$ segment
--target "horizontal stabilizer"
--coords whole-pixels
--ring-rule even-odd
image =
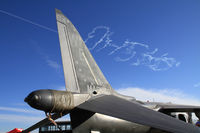
[[[199,128],[192,125],[176,119],[159,112],[146,108],[142,106],[137,103],[131,102],[112,95],[104,95],[106,96],[99,97],[94,99],[94,98],[78,106],[78,108],[90,111],[95,112],[114,117],[118,118],[132,122],[148,126],[166,131],[176,133],[200,133],[200,129]]]

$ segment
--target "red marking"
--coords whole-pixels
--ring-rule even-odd
[[[12,130],[6,133],[19,133],[23,131],[24,130],[20,128],[16,128]]]

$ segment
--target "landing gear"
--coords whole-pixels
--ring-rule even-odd
[[[62,130],[57,124],[51,117],[51,113],[49,112],[50,113],[45,112],[45,114],[49,121],[55,125],[61,132]],[[60,115],[62,116],[62,112]]]

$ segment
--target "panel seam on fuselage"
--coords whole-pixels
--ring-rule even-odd
[[[96,78],[93,72],[87,59],[84,53],[82,51],[82,54],[86,62],[91,73],[97,85],[98,85],[97,79]]]

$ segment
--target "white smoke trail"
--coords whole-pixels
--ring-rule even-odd
[[[168,57],[168,53],[158,56],[160,55],[155,56],[158,52],[158,48],[157,48],[152,51],[150,51],[151,48],[146,44],[127,40],[127,39],[121,44],[115,44],[111,38],[113,34],[113,32],[111,32],[109,27],[103,26],[98,26],[92,29],[92,31],[88,33],[88,37],[85,41],[85,43],[91,44],[90,43],[94,44],[90,48],[90,50],[93,50],[100,51],[106,48],[110,48],[114,49],[112,50],[107,54],[109,55],[113,55],[115,60],[115,61],[122,62],[131,62],[130,65],[135,66],[137,66],[142,65],[147,67],[154,71],[160,71],[167,70],[173,67],[178,67],[181,63],[175,60],[177,59],[170,57]],[[137,48],[141,48],[143,49],[142,53],[141,51],[136,51]],[[92,39],[96,40],[93,42],[89,42],[91,38]],[[102,32],[101,37],[97,32]]]
[[[85,43],[89,42],[87,41],[89,40],[95,37],[96,37],[96,31],[99,30],[105,30],[105,34],[104,32],[103,36],[101,36],[99,40],[95,42],[93,46],[90,48],[88,49],[93,50],[97,47],[97,46],[105,40],[105,41],[107,45],[102,46],[105,47],[103,48],[107,47],[108,44],[110,44],[110,40],[108,40],[110,35],[111,35],[110,30],[108,27],[104,26],[99,26],[95,27],[89,34],[88,32],[88,36],[85,40]]]
[[[115,49],[108,53],[108,55],[114,55],[115,53],[115,60],[119,62],[123,62],[132,61],[131,65],[136,66],[143,65],[148,67],[154,71],[159,71],[166,70],[174,66],[178,67],[180,64],[180,62],[177,62],[175,58],[166,57],[168,56],[168,54],[164,54],[160,56],[154,56],[155,53],[157,53],[158,49],[156,49],[152,52],[149,52],[149,46],[145,44],[126,40],[125,42],[120,45],[115,44],[111,38],[113,34],[113,32],[111,32],[109,27],[103,26],[97,26],[89,33],[87,38],[84,43],[88,43],[89,40],[96,37],[100,38],[88,49],[92,50],[96,49],[98,50],[96,51],[100,51],[108,47]],[[50,31],[57,33],[57,31],[46,26],[39,24],[27,19],[8,12],[0,9],[0,13],[2,13],[10,16],[23,21],[31,24],[44,29]],[[48,64],[52,67],[57,68],[59,68],[59,65],[47,59]],[[136,52],[135,48],[139,46],[142,47],[147,51],[142,53]],[[101,36],[99,36],[95,33],[100,30],[104,30],[104,34]],[[123,51],[124,52],[120,52],[124,54],[128,57],[122,57],[123,55],[119,53],[122,49]],[[100,46],[101,43],[102,46],[102,44],[104,45],[97,49]]]

